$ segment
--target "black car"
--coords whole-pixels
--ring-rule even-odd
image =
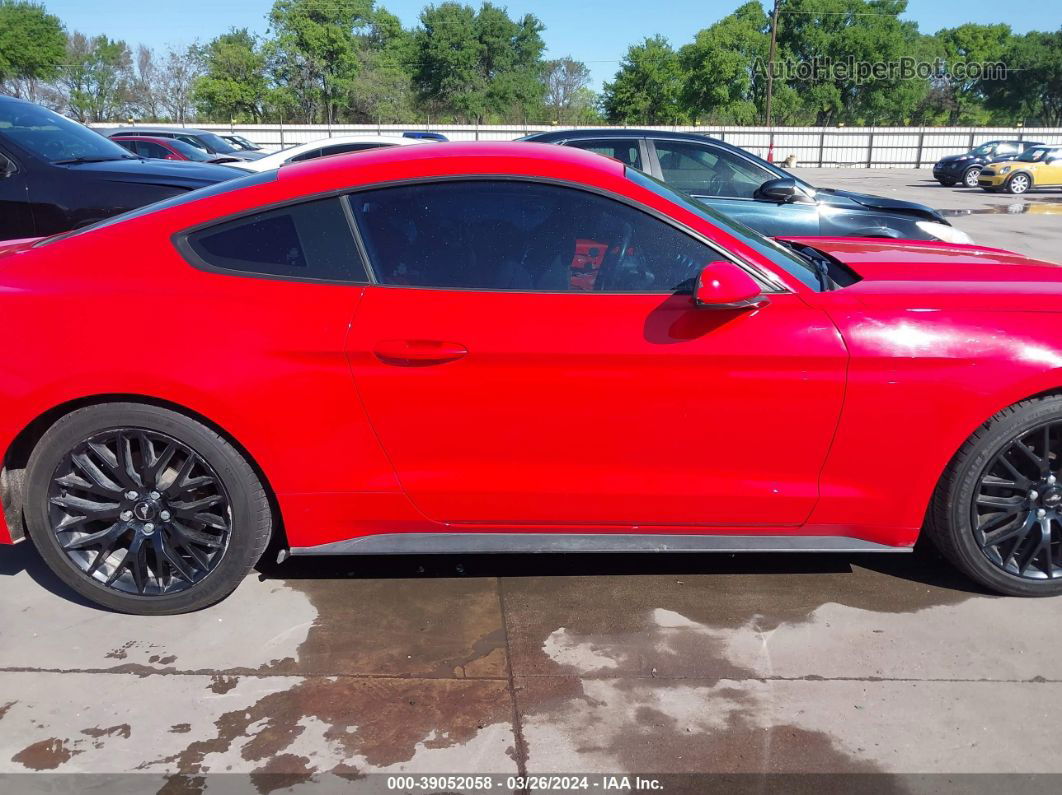
[[[1038,142],[1010,140],[996,140],[984,143],[963,154],[944,157],[934,165],[933,176],[942,185],[948,187],[961,183],[967,187],[977,187],[981,170],[987,164],[1015,158],[1031,147],[1042,145]]]
[[[595,152],[617,159],[656,178],[768,236],[838,236],[922,239],[961,243],[972,242],[965,233],[951,226],[938,211],[917,203],[840,190],[814,187],[796,176],[737,147],[705,135],[629,129],[586,129],[543,132],[530,135],[519,140],[567,145]]]
[[[172,196],[241,176],[241,172],[228,167],[201,163],[142,159],[94,131],[43,107],[15,98],[0,96],[0,239],[45,236],[72,229]]]
[[[256,160],[267,155],[261,150],[248,150],[230,143],[217,134],[209,131],[194,128],[159,126],[129,126],[106,131],[109,137],[135,135],[176,139],[197,147],[209,154],[230,156],[242,160]]]

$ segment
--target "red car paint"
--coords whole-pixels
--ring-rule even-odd
[[[804,240],[848,264],[863,280],[832,292],[814,292],[708,220],[628,180],[621,164],[576,149],[521,143],[403,147],[316,160],[283,168],[276,179],[122,221],[40,247],[0,249],[0,301],[5,323],[19,343],[8,347],[0,379],[0,445],[10,466],[19,434],[61,406],[113,396],[138,396],[198,414],[228,434],[254,460],[276,496],[289,544],[305,548],[371,533],[456,529],[552,532],[737,533],[847,536],[902,547],[914,543],[936,481],[956,450],[980,423],[1011,402],[1062,386],[1062,271],[1046,263],[982,247],[872,240]],[[465,175],[503,175],[567,181],[625,197],[672,218],[761,270],[764,279],[783,288],[761,309],[714,311],[695,307],[689,295],[501,292],[303,283],[209,272],[192,267],[170,241],[181,230],[256,207],[300,197],[404,180]]]

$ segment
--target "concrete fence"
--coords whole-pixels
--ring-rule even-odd
[[[946,155],[959,153],[988,140],[1013,139],[1062,144],[1062,128],[924,128],[898,127],[858,128],[683,126],[659,126],[641,129],[703,133],[741,147],[764,158],[772,147],[775,161],[780,161],[792,154],[802,166],[899,167],[927,168]],[[197,123],[196,127],[221,133],[238,133],[271,151],[320,138],[354,134],[375,133],[399,136],[403,131],[422,130],[442,133],[452,140],[511,140],[531,133],[566,128],[547,125],[342,125],[217,124]],[[114,128],[113,124],[96,126]]]

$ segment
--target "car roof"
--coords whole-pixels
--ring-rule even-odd
[[[668,140],[683,140],[698,141],[711,140],[718,143],[725,143],[704,133],[692,132],[667,131],[637,128],[572,128],[574,129],[554,130],[531,134],[522,139],[528,141],[550,142],[560,140],[611,138],[647,137]]]
[[[108,133],[111,137],[122,134],[138,134],[163,133],[167,132],[172,133],[179,133],[195,135],[208,134],[211,132],[203,129],[174,126],[156,125],[158,126],[132,126],[115,128]]]
[[[389,166],[402,167],[403,171],[421,171],[427,176],[479,175],[493,173],[505,175],[540,175],[565,167],[598,173],[604,177],[623,177],[626,167],[619,161],[580,149],[527,142],[491,142],[441,142],[433,145],[384,147],[371,150],[297,162],[282,166],[278,171],[280,180],[311,178],[339,177],[352,170],[386,170]]]

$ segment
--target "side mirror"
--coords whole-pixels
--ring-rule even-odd
[[[757,308],[767,305],[768,299],[762,295],[761,288],[749,274],[733,263],[723,260],[711,262],[703,268],[697,278],[694,290],[693,299],[695,306],[719,310]]]
[[[794,178],[779,178],[763,182],[754,193],[754,199],[782,203],[809,203],[814,202],[814,198],[806,192]]]

